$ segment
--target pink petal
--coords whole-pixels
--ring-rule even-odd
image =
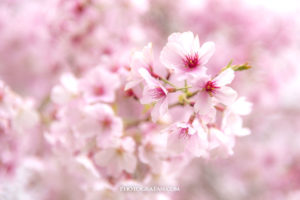
[[[161,106],[160,104],[160,109],[159,112],[160,110],[160,115],[163,116],[168,112],[168,99],[166,98],[165,97],[162,101]]]
[[[171,133],[169,133],[168,141],[167,142],[167,146],[168,150],[169,150],[173,153],[179,154],[183,152],[184,152],[186,144],[185,143],[187,140],[180,139],[179,135],[175,132]]]
[[[196,101],[194,107],[195,111],[199,113],[200,115],[204,115],[208,113],[208,112],[212,106],[212,104],[211,97],[205,92],[199,92],[196,96]]]
[[[198,36],[197,35],[194,39],[192,46],[192,53],[198,53],[198,52],[200,48],[200,44]]]
[[[214,53],[215,51],[215,44],[212,42],[208,42],[204,43],[201,47],[199,51],[199,55],[200,61],[202,65],[205,65]]]
[[[226,105],[228,105],[232,104],[235,100],[237,96],[237,92],[231,88],[225,86],[221,88],[217,90],[216,89],[216,93],[214,95],[215,98],[221,102],[219,103],[222,103]]]
[[[144,89],[143,93],[143,97],[140,100],[141,103],[143,104],[147,104],[158,101],[166,97],[167,93],[165,91],[163,87],[149,88],[151,87],[146,86]]]
[[[95,161],[96,164],[103,167],[107,166],[115,156],[115,151],[112,149],[109,149],[101,151],[97,153],[96,153],[94,157]]]
[[[178,44],[174,43],[168,43],[163,49],[161,52],[160,57],[160,59],[161,63],[165,65],[165,67],[169,68],[170,69],[174,69],[181,70],[181,68],[183,65],[182,57],[183,58],[184,58],[184,54],[181,47]]]
[[[196,90],[200,90],[204,88],[206,84],[210,79],[210,76],[209,76],[205,74],[206,75],[202,74],[199,74],[198,78],[199,76],[200,78],[199,77],[193,85],[195,86],[193,86]],[[198,74],[197,72],[196,74]]]
[[[122,159],[123,162],[122,165],[124,167],[125,171],[130,172],[128,173],[133,173],[136,167],[137,161],[136,157],[133,155],[129,153],[124,153]]]
[[[157,122],[157,121],[161,115],[160,114],[160,108],[163,102],[163,100],[159,100],[161,101],[157,101],[157,102],[154,106],[151,113],[151,117],[153,122]]]
[[[216,82],[217,86],[221,87],[231,83],[234,78],[234,71],[231,69],[226,69],[226,70],[222,72],[215,78],[214,79]]]
[[[124,88],[125,91],[130,89],[136,86],[142,82],[144,80],[142,79],[135,79],[137,80],[133,80],[129,82],[125,85],[125,90]]]
[[[155,87],[160,84],[157,83],[157,79],[156,81],[150,74],[149,71],[144,68],[140,68],[138,71],[142,77],[150,87]]]

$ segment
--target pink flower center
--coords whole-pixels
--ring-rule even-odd
[[[192,136],[189,134],[189,128],[187,127],[185,128],[181,128],[179,132],[179,138],[184,138],[188,139]]]
[[[199,57],[197,53],[191,56],[192,55],[189,55],[185,56],[185,59],[183,61],[186,68],[193,69],[197,67],[200,63]]]
[[[104,130],[105,128],[106,130],[111,128],[112,124],[112,120],[108,117],[105,117],[101,122],[101,124]]]
[[[101,86],[97,86],[93,88],[93,92],[95,96],[100,96],[104,94],[105,92],[104,88]]]
[[[152,93],[150,94],[153,99],[160,99],[166,96],[166,94],[162,88],[160,87],[156,87],[158,88],[155,88],[150,91]]]
[[[216,93],[215,92],[215,90],[221,87],[216,86],[216,85],[215,81],[208,81],[205,85],[204,90],[210,94]]]

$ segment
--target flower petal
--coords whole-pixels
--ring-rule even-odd
[[[160,115],[163,116],[167,113],[168,109],[168,100],[169,99],[165,98],[161,101],[163,102],[161,103],[159,111],[160,111]]]
[[[203,115],[207,114],[211,107],[212,107],[212,103],[211,98],[206,92],[199,92],[196,96],[196,101],[194,107],[195,111],[202,115]]]
[[[125,170],[126,171],[130,173],[133,173],[136,167],[137,161],[136,157],[133,154],[129,153],[124,153],[122,158],[123,163],[122,163]]]
[[[229,68],[222,72],[215,78],[213,79],[215,80],[218,87],[221,87],[231,83],[234,78],[234,72],[233,70]]]
[[[222,103],[226,105],[230,105],[230,104],[234,103],[235,100],[237,96],[237,92],[231,88],[226,86],[221,88],[217,90],[216,89],[216,93],[214,95],[215,98],[221,102],[219,103]]]
[[[115,151],[112,149],[108,149],[106,150],[101,151],[97,153],[96,153],[94,157],[95,161],[96,164],[100,166],[104,167],[110,163],[113,158],[114,160],[115,155]]]
[[[138,71],[142,77],[150,87],[154,87],[158,85],[159,85],[155,79],[150,75],[149,71],[148,71],[144,68],[140,68]]]
[[[163,100],[159,100],[154,106],[151,112],[151,117],[153,122],[157,122],[158,118],[159,120],[160,114],[160,108],[163,102]]]
[[[161,52],[160,56],[160,60],[163,65],[165,65],[166,68],[177,70],[181,70],[181,67],[184,65],[182,59],[184,58],[184,54],[181,47],[177,44],[175,43],[168,43],[163,49]]]
[[[134,87],[143,81],[143,79],[136,79],[138,80],[134,80],[129,82],[125,85],[125,90],[124,88],[125,91],[130,89]]]
[[[199,56],[201,65],[205,65],[209,60],[211,58],[215,51],[215,44],[212,42],[208,42],[204,43],[201,47],[199,51]]]

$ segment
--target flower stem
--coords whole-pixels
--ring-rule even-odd
[[[166,79],[165,79],[161,77],[159,77],[159,80],[163,81],[164,83],[168,84],[173,87],[176,88],[178,88],[176,86]]]

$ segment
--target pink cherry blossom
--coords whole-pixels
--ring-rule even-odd
[[[164,160],[166,156],[166,145],[167,139],[166,135],[164,135],[153,132],[146,135],[143,140],[141,145],[138,150],[139,150],[139,154],[138,154],[141,161],[142,162],[149,165],[154,173],[157,173],[162,169]]]
[[[60,84],[53,87],[51,94],[51,100],[56,103],[61,104],[66,103],[78,95],[79,95],[78,84],[78,80],[71,74],[65,74],[61,76],[60,80]]]
[[[144,47],[142,51],[138,52],[136,52],[133,54],[130,66],[130,71],[129,82],[126,84],[125,89],[126,90],[127,90],[137,85],[143,81],[143,79],[139,72],[140,67],[141,68],[144,68],[149,71],[152,71],[153,69],[153,60],[152,49],[152,45],[150,42],[148,45]]]
[[[227,86],[226,85],[231,83],[234,77],[234,71],[231,69],[226,69],[214,78],[211,79],[209,76],[205,76],[201,77],[195,82],[194,87],[195,89],[199,90],[198,94],[196,95],[194,109],[195,107],[195,111],[200,113],[201,114],[205,114],[217,103],[222,103],[226,105],[229,105],[233,103],[236,98],[237,94],[233,89]]]
[[[205,65],[213,54],[214,52],[214,43],[210,42],[207,42],[200,46],[199,40],[198,36],[194,36],[193,32],[185,32],[183,33],[174,33],[169,36],[168,42],[161,52],[160,61],[169,69],[173,69],[179,73],[183,73],[199,71],[203,70]]]
[[[127,137],[120,140],[115,140],[111,145],[111,147],[102,150],[94,155],[95,164],[102,167],[106,167],[106,173],[113,176],[119,176],[123,170],[124,170],[129,173],[133,173],[136,167],[137,161],[137,160],[134,154],[133,155],[135,148],[135,144],[132,138]]]
[[[80,90],[81,90],[86,101],[91,103],[98,102],[107,102],[105,103],[113,102],[115,99],[115,90],[120,86],[120,82],[118,77],[117,75],[110,72],[103,67],[99,66],[92,70],[87,73],[80,81]]]
[[[90,105],[83,108],[82,115],[84,116],[75,126],[75,130],[78,134],[82,134],[90,137],[92,136],[97,138],[97,143],[100,147],[107,146],[115,138],[119,138],[122,134],[123,128],[123,124],[121,118],[117,117],[114,113],[111,107],[105,104],[93,104],[95,105]]]
[[[156,122],[159,118],[160,117],[166,114],[168,110],[168,100],[167,96],[168,94],[168,90],[157,80],[152,77],[151,76],[148,71],[142,68],[139,71],[141,75],[144,79],[146,83],[146,85],[143,92],[143,97],[139,101],[143,104],[147,104],[155,102],[155,104],[152,110],[151,115],[153,121]]]
[[[52,200],[56,199],[89,200],[109,199],[120,200],[243,199],[284,199],[298,196],[300,163],[299,154],[299,94],[297,90],[299,82],[298,58],[300,54],[298,13],[276,14],[272,11],[235,0],[173,1],[143,0],[54,0],[34,1],[0,0],[0,76],[8,85],[0,82],[0,199],[27,199]],[[119,187],[127,184],[145,186],[180,186],[180,192],[122,192]],[[239,138],[251,134],[248,138]],[[229,86],[235,76],[235,81]]]
[[[197,119],[195,119],[192,124],[190,123],[185,123],[179,122],[172,125],[168,130],[168,141],[167,148],[173,153],[178,154],[185,153],[198,157],[203,156],[207,156],[208,140],[207,135],[201,125]]]
[[[232,155],[233,153],[233,149],[235,142],[235,140],[233,136],[231,135],[229,135],[216,128],[213,127],[209,129],[209,136],[210,134],[209,143],[209,149],[211,150],[215,150],[225,155],[227,154]]]
[[[250,102],[246,101],[245,97],[239,97],[234,103],[227,107],[225,111],[224,112],[224,116],[222,122],[222,128],[225,132],[233,134],[237,136],[245,136],[250,134],[251,132],[248,128],[244,128],[243,125],[243,121],[241,116],[250,114],[252,108],[252,104]]]

